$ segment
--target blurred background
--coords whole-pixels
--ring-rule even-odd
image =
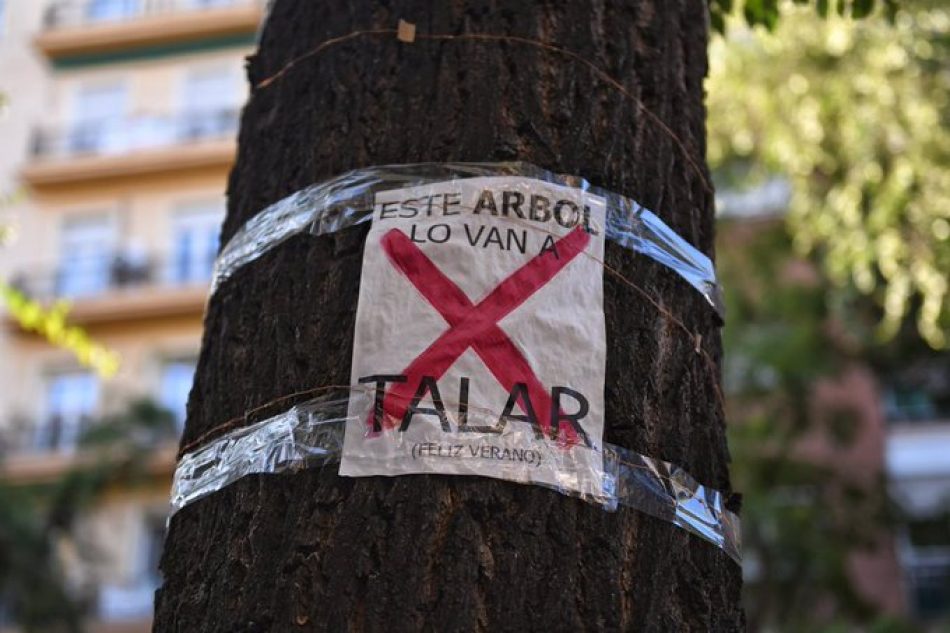
[[[719,229],[717,258],[728,301],[725,374],[735,487],[743,492],[745,600],[751,631],[950,631],[950,323],[947,282],[950,260],[950,8],[937,1],[909,1],[887,11],[868,2],[783,4],[774,16],[755,0],[739,6],[715,1],[708,90],[709,161],[717,180]],[[148,631],[178,436],[200,344],[203,309],[224,210],[224,189],[234,155],[239,111],[247,95],[242,58],[252,51],[264,3],[256,0],[0,0],[0,630]]]

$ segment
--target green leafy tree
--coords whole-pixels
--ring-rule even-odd
[[[741,14],[749,26],[762,26],[772,30],[777,24],[782,12],[782,6],[789,0],[715,0],[709,0],[710,15],[713,27],[721,33],[725,32],[727,21],[734,12]],[[872,0],[792,0],[797,5],[813,6],[820,17],[827,17],[831,14],[860,18],[869,16],[879,4],[887,15],[893,19],[899,5],[899,0],[883,0],[879,2]]]
[[[77,542],[78,537],[74,529],[78,518],[111,486],[119,483],[127,487],[147,480],[143,466],[158,440],[175,437],[174,415],[147,399],[132,401],[124,410],[95,421],[80,440],[78,464],[53,482],[27,485],[0,479],[0,586],[0,608],[26,631],[78,631],[82,629],[82,620],[90,606],[88,598],[66,583],[67,572],[60,554],[65,546],[80,554],[81,560],[94,561],[97,554],[94,544]]]
[[[720,249],[719,269],[726,284],[729,319],[724,332],[726,350],[725,377],[729,403],[730,444],[734,460],[733,473],[743,494],[744,549],[753,573],[745,585],[746,614],[752,630],[813,631],[846,623],[853,626],[886,623],[877,606],[868,602],[855,588],[847,567],[851,556],[872,549],[884,537],[890,520],[884,484],[817,459],[800,450],[805,439],[818,437],[836,450],[847,450],[858,434],[857,412],[841,407],[816,415],[813,398],[816,383],[837,376],[868,349],[873,315],[858,295],[837,290],[793,252],[791,239],[781,222],[749,227],[736,222],[723,222],[719,229],[725,240]],[[738,244],[728,240],[739,231],[747,234]]]
[[[771,2],[769,11],[782,11],[781,20],[758,20],[774,27],[771,32],[738,28],[712,44],[709,89],[709,159],[714,167],[742,168],[746,183],[779,174],[790,182],[792,190],[788,221],[797,251],[816,254],[831,280],[841,287],[847,284],[876,299],[882,310],[880,335],[892,336],[906,317],[915,316],[919,331],[932,347],[947,346],[950,309],[947,275],[950,265],[950,80],[950,6],[934,2],[904,2],[889,21],[878,16],[859,22],[830,11],[824,21],[790,3]],[[850,13],[863,15],[866,3],[852,2]]]

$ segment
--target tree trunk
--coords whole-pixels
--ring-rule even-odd
[[[520,0],[277,1],[248,70],[254,85],[326,40],[363,29],[393,28],[399,18],[416,23],[419,32],[508,34],[557,44],[587,59],[623,84],[627,96],[574,58],[524,43],[466,40],[399,42],[391,35],[355,36],[300,61],[267,87],[255,89],[243,114],[238,161],[231,175],[223,242],[259,209],[309,184],[364,165],[434,161],[527,161],[556,172],[575,174],[641,202],[702,251],[712,253],[713,198],[705,182],[703,85],[707,44],[706,3],[668,0],[527,3]],[[722,551],[676,527],[625,507],[614,513],[540,487],[472,477],[419,475],[390,478],[339,478],[334,467],[291,474],[250,476],[182,510],[172,519],[162,564],[165,581],[157,596],[155,628],[160,631],[572,631],[587,630],[716,631],[741,629],[740,569]],[[212,298],[183,443],[259,404],[314,386],[347,384],[366,224],[326,236],[298,235],[239,271]],[[604,293],[608,344],[605,440],[677,464],[714,489],[729,490],[724,424],[711,367],[694,350],[695,342],[615,276],[607,274]],[[606,263],[637,283],[696,334],[714,359],[720,352],[717,318],[700,295],[668,268],[607,242]],[[669,130],[646,115],[629,96],[638,98]]]

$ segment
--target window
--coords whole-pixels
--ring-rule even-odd
[[[14,623],[12,604],[12,601],[9,595],[10,594],[0,593],[0,627],[5,627],[4,630],[11,629]],[[7,593],[9,590],[5,590]]]
[[[184,136],[191,139],[217,137],[232,133],[236,128],[236,114],[238,99],[237,87],[238,83],[233,70],[230,66],[218,65],[191,69],[186,76],[183,89]]]
[[[211,8],[229,6],[235,3],[236,0],[190,0],[190,5],[195,8]]]
[[[89,0],[85,8],[86,17],[90,22],[111,21],[115,21],[129,18],[137,14],[139,10],[139,0]]]
[[[236,78],[231,66],[227,65],[216,65],[214,66],[204,66],[190,69],[186,75],[184,89],[184,111],[189,112],[230,109],[235,108],[237,100]]]
[[[161,575],[159,567],[165,536],[166,514],[157,512],[150,512],[145,515],[142,527],[143,575],[155,589],[161,584]]]
[[[61,243],[61,258],[59,272],[57,276],[57,294],[66,297],[90,296],[101,293],[110,287],[114,238],[114,228],[109,216],[93,216],[69,220],[62,226]]]
[[[127,99],[127,92],[125,84],[120,82],[105,84],[98,83],[82,86],[75,95],[73,115],[73,126],[69,139],[69,149],[75,152],[105,152],[122,150],[128,141],[122,124],[126,121]]]
[[[181,284],[205,283],[210,280],[217,251],[220,226],[224,215],[223,210],[217,205],[202,205],[182,210],[173,220],[171,279],[174,283]]]
[[[195,360],[177,360],[166,363],[162,372],[159,399],[162,406],[174,414],[176,425],[180,433],[183,428],[186,415],[186,407],[193,380],[196,364]]]
[[[912,609],[917,616],[923,619],[930,619],[945,616],[948,612],[948,604],[950,604],[950,556],[946,556],[933,562],[919,562],[911,566],[908,572],[908,579],[912,594]]]
[[[140,513],[141,521],[132,536],[136,551],[134,557],[130,576],[120,583],[105,583],[99,587],[97,616],[105,621],[128,621],[148,617],[153,611],[155,590],[160,586],[160,575],[158,564],[164,540],[165,513],[155,510],[148,509]]]
[[[904,554],[904,560],[910,593],[912,608],[918,617],[926,619],[946,616],[950,611],[950,514],[914,519],[907,524]]]
[[[900,367],[881,377],[885,386],[883,401],[885,413],[889,422],[911,422],[936,423],[950,420],[950,366],[942,356],[929,354],[922,357],[912,357],[902,360]]]
[[[6,32],[6,20],[7,16],[6,5],[6,0],[0,0],[0,40]]]
[[[94,410],[98,397],[98,384],[95,375],[89,372],[79,371],[53,376],[47,384],[46,393],[45,413],[35,435],[35,447],[40,450],[63,451],[68,452],[75,448],[88,418]]]
[[[936,412],[932,401],[928,394],[923,389],[910,389],[893,387],[885,391],[884,399],[885,413],[889,421],[916,421],[933,419]]]

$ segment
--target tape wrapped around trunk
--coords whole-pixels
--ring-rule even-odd
[[[260,422],[231,431],[184,455],[176,468],[171,495],[171,515],[248,475],[290,473],[305,469],[334,465],[340,462],[350,396],[326,396],[305,401]],[[692,476],[674,464],[646,456],[606,442],[599,452],[603,461],[602,492],[597,495],[577,495],[572,486],[547,486],[567,495],[579,496],[610,511],[616,511],[621,506],[632,508],[673,524],[707,541],[722,550],[737,563],[741,562],[741,541],[738,516],[726,509],[722,493],[699,484]],[[554,441],[547,444],[548,454],[539,457],[557,459],[560,449]],[[365,391],[365,414],[373,405],[372,391]]]
[[[583,178],[554,174],[524,162],[393,165],[358,169],[305,188],[269,206],[242,226],[223,248],[215,265],[212,294],[240,268],[297,234],[323,235],[374,220],[364,258],[349,395],[310,399],[268,419],[231,431],[185,454],[177,465],[172,494],[172,513],[250,474],[276,474],[341,463],[339,476],[395,475],[424,472],[481,476],[547,487],[615,511],[622,505],[668,521],[714,544],[738,563],[741,555],[737,516],[726,510],[722,493],[702,486],[678,466],[603,442],[605,337],[601,279],[605,238],[669,267],[697,290],[721,317],[723,310],[713,263],[636,201],[589,185]],[[451,223],[464,207],[472,218],[521,224],[522,230],[500,229],[508,234],[507,248],[498,237],[496,260],[466,259],[476,244],[466,225],[461,249],[434,254],[415,234],[415,225],[395,229],[394,218],[413,218],[414,204],[427,199],[426,216],[438,211],[432,201],[441,195],[444,237],[428,240],[445,250]],[[577,369],[567,373],[561,356],[550,355],[544,334],[555,332]],[[489,381],[478,388],[506,392],[508,401],[501,413],[491,408],[486,390],[475,396],[476,374]],[[540,249],[511,248],[529,227],[546,242]],[[451,404],[438,393],[438,380],[458,381],[458,401]],[[392,338],[392,325],[379,315],[402,315],[411,331]],[[439,424],[411,423],[416,414],[438,414]],[[571,414],[560,405],[562,393],[577,400]],[[519,315],[515,309],[534,299],[533,308]],[[418,407],[427,393],[436,409]],[[492,191],[500,189],[503,202],[496,209]],[[487,259],[487,241],[474,251]],[[502,262],[501,251],[521,252]],[[398,307],[412,300],[415,313]],[[468,373],[453,369],[471,362]],[[586,430],[579,420],[586,414],[590,419]],[[518,401],[525,415],[512,414]],[[571,209],[570,220],[558,210]]]
[[[426,163],[376,166],[357,169],[302,189],[267,207],[244,224],[223,248],[215,264],[212,282],[212,293],[239,268],[253,261],[292,236],[303,233],[325,235],[371,220],[376,192],[458,179],[492,176],[517,176],[579,189],[602,197],[607,201],[606,237],[627,249],[643,254],[672,269],[698,291],[722,318],[724,314],[721,292],[711,260],[668,227],[657,215],[630,198],[593,186],[578,176],[556,174],[524,162],[498,163]]]

